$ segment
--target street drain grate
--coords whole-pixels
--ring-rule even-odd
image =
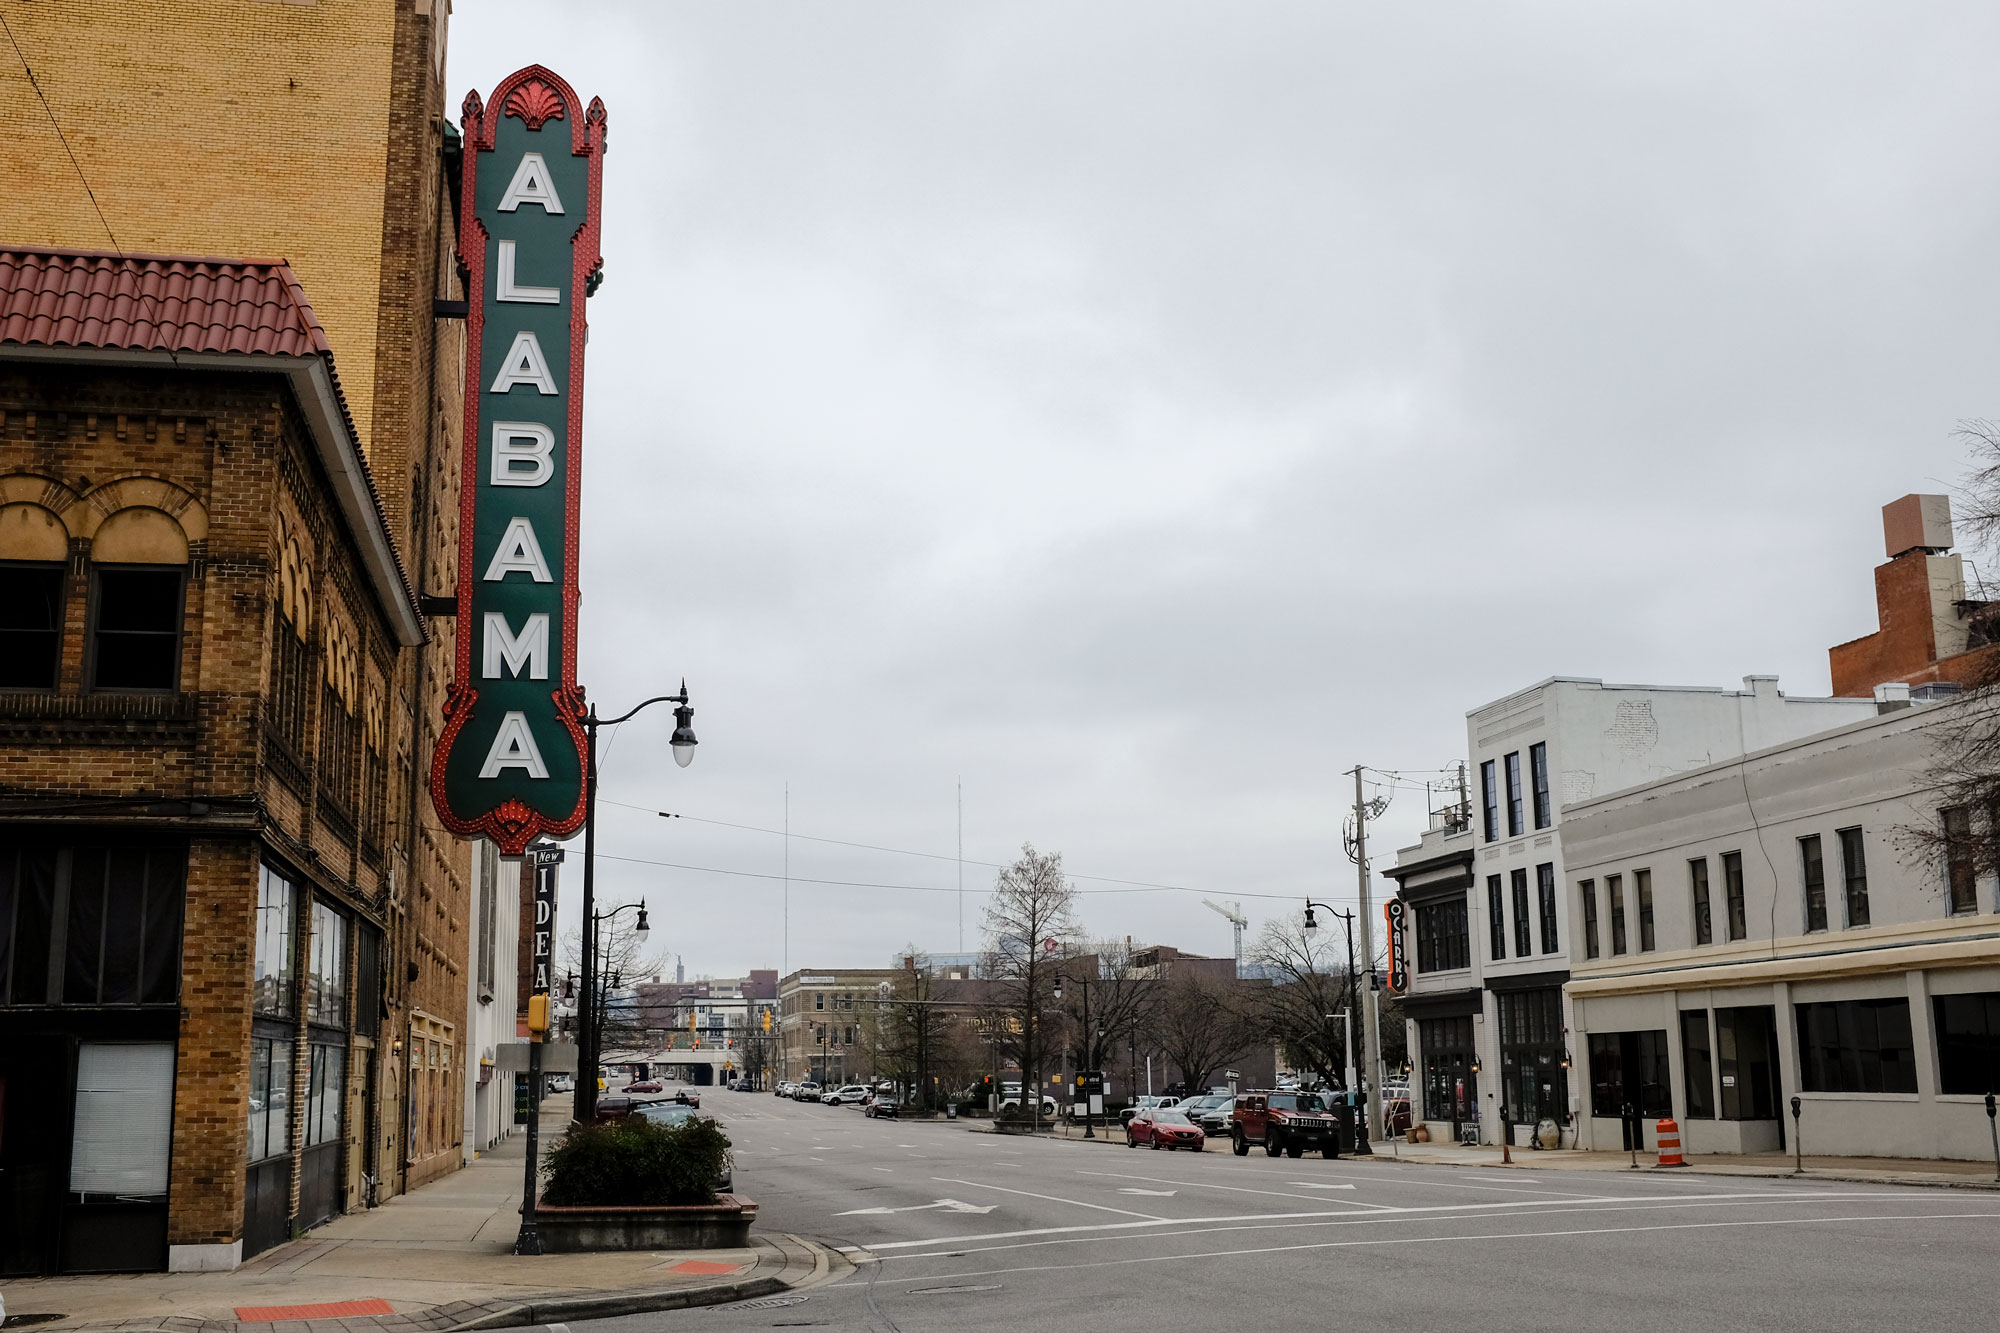
[[[907,1294],[935,1294],[981,1292],[997,1290],[1001,1289],[1001,1284],[989,1284],[985,1285],[966,1285],[944,1286],[908,1290]]]
[[[778,1309],[800,1304],[809,1300],[808,1296],[795,1294],[764,1298],[741,1303],[726,1308],[733,1310],[761,1310]]]

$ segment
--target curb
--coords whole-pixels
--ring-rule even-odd
[[[1917,1188],[1932,1188],[2000,1192],[2000,1181],[1980,1178],[1940,1178],[1893,1175],[1875,1175],[1823,1170],[1809,1170],[1802,1174],[1782,1169],[1710,1167],[1690,1162],[1681,1167],[1668,1168],[1718,1178],[1738,1177],[1744,1178],[1809,1181]],[[1572,1170],[1601,1174],[1629,1171],[1630,1167],[1595,1166],[1568,1168],[1539,1167],[1529,1163],[1489,1161],[1472,1163],[1422,1159],[1380,1157],[1381,1161],[1394,1161],[1410,1165],[1509,1170]],[[1663,1169],[1643,1162],[1639,1169],[1653,1171]]]
[[[175,1315],[52,1326],[52,1333],[257,1333],[459,1333],[608,1318],[738,1302],[818,1284],[832,1275],[837,1262],[844,1270],[853,1266],[829,1247],[789,1233],[757,1238],[776,1252],[778,1273],[701,1286],[624,1290],[587,1294],[548,1294],[505,1303],[458,1301],[407,1314],[264,1322],[217,1320]]]

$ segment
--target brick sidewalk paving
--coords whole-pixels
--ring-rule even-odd
[[[60,1314],[62,1320],[41,1325],[51,1330],[159,1330],[163,1333],[425,1333],[520,1326],[736,1301],[815,1283],[849,1267],[840,1256],[793,1235],[754,1236],[744,1249],[513,1256],[524,1167],[525,1136],[517,1135],[463,1169],[374,1209],[343,1216],[228,1273],[159,1273],[0,1280],[6,1315]],[[544,1116],[543,1141],[560,1132],[562,1117]]]

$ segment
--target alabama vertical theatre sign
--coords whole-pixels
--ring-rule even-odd
[[[584,822],[582,695],[575,678],[582,400],[586,335],[585,301],[599,273],[600,191],[607,118],[600,99],[584,107],[566,81],[538,65],[503,79],[487,104],[474,92],[466,97],[459,250],[468,279],[465,427],[458,564],[456,665],[431,776],[432,798],[444,826],[460,835],[485,834],[507,854],[519,856],[534,837],[571,835]]]

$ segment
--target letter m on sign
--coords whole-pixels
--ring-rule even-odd
[[[536,837],[572,835],[584,822],[583,697],[575,679],[582,401],[587,300],[601,266],[599,213],[606,118],[601,100],[584,106],[568,83],[544,67],[531,66],[504,79],[485,103],[475,91],[465,100],[459,250],[469,283],[454,675],[431,768],[431,795],[442,824],[460,836],[486,835],[508,855],[520,855]]]

